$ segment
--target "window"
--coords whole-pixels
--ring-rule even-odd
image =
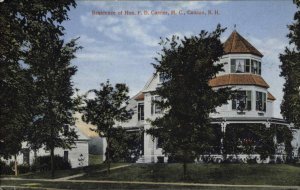
[[[261,62],[255,60],[251,60],[251,73],[256,74],[262,75],[261,74]]]
[[[241,73],[245,72],[245,60],[243,59],[236,59],[235,61],[236,71],[237,73]]]
[[[256,74],[257,72],[257,61],[253,60],[251,60],[251,73],[252,73]]]
[[[26,148],[22,150],[23,156],[23,162],[24,164],[28,164],[29,166],[30,162],[30,152],[28,148]]]
[[[156,142],[157,140],[156,145],[157,150],[158,148],[162,148],[162,142],[161,138],[156,138]]]
[[[144,104],[142,103],[138,103],[138,118],[139,122],[140,120],[144,120]]]
[[[250,66],[251,68],[250,62],[249,58],[248,60],[247,58],[246,61],[245,72],[249,73],[250,71]]]
[[[235,73],[236,71],[235,59],[231,59],[231,73]]]
[[[261,62],[255,60],[245,59],[231,59],[231,73],[250,73],[257,74],[261,75]]]
[[[64,133],[63,131],[64,136],[68,136],[67,135],[69,131],[69,125],[64,125],[63,129]]]
[[[68,161],[68,151],[64,151],[64,157],[63,157],[65,161]]]
[[[259,111],[266,111],[266,93],[256,91],[256,110]]]
[[[241,111],[246,110],[250,111],[251,109],[251,100],[252,98],[251,91],[238,91],[236,95],[233,97],[232,102],[232,108],[233,110],[237,110]]]
[[[153,102],[156,101],[161,101],[161,97],[157,96],[155,96],[151,98],[151,112],[152,116],[154,114],[160,114],[161,112],[161,107]]]

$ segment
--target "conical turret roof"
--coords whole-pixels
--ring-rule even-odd
[[[224,50],[226,54],[251,54],[256,55],[260,57],[263,57],[262,53],[261,53],[252,45],[245,39],[244,39],[235,29],[226,41],[225,40],[224,46]]]

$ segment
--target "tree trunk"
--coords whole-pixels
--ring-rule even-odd
[[[15,176],[18,176],[18,168],[17,155],[14,155],[15,162],[14,163]]]
[[[50,155],[51,159],[51,177],[54,178],[54,149],[52,146],[51,148],[50,152],[51,151]]]
[[[185,180],[187,177],[187,164],[185,160],[183,163],[183,179]]]
[[[34,152],[34,162],[38,161],[37,160],[37,149],[35,147]]]
[[[107,174],[110,174],[110,140],[111,139],[107,138],[107,147],[106,151],[107,155],[106,155],[107,169]]]

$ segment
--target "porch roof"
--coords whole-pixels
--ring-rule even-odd
[[[269,117],[219,117],[217,118],[212,118],[212,122],[210,123],[220,123],[224,122],[233,123],[264,123],[268,122],[271,123],[276,124],[291,125],[287,121],[281,118]]]

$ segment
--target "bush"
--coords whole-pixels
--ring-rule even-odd
[[[255,158],[247,158],[247,163],[250,164],[257,164],[257,157],[253,157]]]
[[[276,164],[280,164],[284,163],[284,161],[281,157],[277,157],[276,160]]]
[[[34,162],[32,166],[32,169],[33,171],[38,170],[43,171],[47,171],[51,170],[51,157],[49,156],[40,156],[42,157],[37,157],[37,158]],[[54,169],[59,170],[71,169],[71,165],[70,162],[57,155],[55,155],[54,158]]]
[[[292,157],[288,156],[286,159],[286,163],[290,164],[294,164],[298,162],[299,160],[300,159],[296,157]]]
[[[162,156],[157,156],[157,163],[164,163],[164,157]]]
[[[234,164],[243,163],[243,160],[235,157],[236,156],[229,156],[223,160],[222,161],[223,164]]]
[[[11,167],[4,162],[2,161],[0,161],[0,175],[10,175],[14,174],[14,171],[12,169],[12,167]]]
[[[28,173],[30,170],[30,166],[27,164],[20,164],[22,165],[18,165],[18,173],[21,174]]]

